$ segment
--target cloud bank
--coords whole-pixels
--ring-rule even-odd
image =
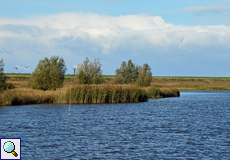
[[[230,58],[229,52],[230,32],[230,27],[225,25],[211,26],[191,26],[177,25],[166,23],[161,17],[146,14],[118,16],[119,17],[100,15],[89,13],[77,12],[79,13],[63,13],[45,16],[35,16],[22,19],[0,19],[0,56],[13,64],[21,66],[27,65],[35,67],[39,59],[56,55],[62,56],[68,64],[71,72],[71,68],[78,63],[82,63],[85,57],[100,58],[105,65],[111,65],[116,63],[116,68],[106,69],[107,74],[114,74],[114,70],[119,67],[121,61],[133,58],[144,62],[143,55],[158,58],[162,58],[169,64],[184,62],[190,60],[195,62],[199,57],[206,58],[214,57],[220,60]],[[195,7],[190,10],[195,12]],[[197,12],[201,12],[202,9],[198,9]]]

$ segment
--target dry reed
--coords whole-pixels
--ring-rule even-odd
[[[0,105],[18,105],[35,104],[52,103],[55,101],[55,95],[50,92],[46,92],[37,90],[27,89],[11,89],[13,90],[8,90],[1,92],[0,97]]]
[[[144,90],[135,86],[131,85],[112,85],[104,84],[102,85],[75,85],[71,90],[71,102],[80,104],[97,103],[128,103],[139,102],[143,102],[148,100],[147,92]],[[70,91],[66,91],[66,97],[67,101],[70,95]]]
[[[156,88],[158,87],[150,86],[152,87],[147,87],[146,90],[148,94],[148,98],[158,98],[173,97],[179,97],[180,95],[180,91],[178,89],[174,88]]]

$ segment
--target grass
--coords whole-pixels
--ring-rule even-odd
[[[174,77],[155,77],[152,79],[151,86],[155,86],[161,88],[176,88],[180,90],[230,90],[230,79],[228,76],[227,78],[221,77],[211,77],[205,78],[195,77],[197,78],[191,77],[184,77],[180,78]]]
[[[132,85],[77,85],[71,88],[71,102],[74,103],[84,104],[89,103],[120,103],[139,102],[143,102],[148,100],[147,92],[144,90],[139,88]],[[0,104],[1,106],[34,104],[55,103],[69,103],[70,92],[70,88],[64,87],[53,91],[47,91],[37,90],[26,88],[19,88],[10,90],[6,90],[0,93]]]
[[[76,103],[84,104],[93,103],[126,103],[143,102],[148,100],[148,96],[146,91],[133,85],[115,85],[103,84],[101,85],[78,85],[74,86],[71,90],[71,102]],[[66,92],[66,98],[68,102],[68,100],[70,96],[70,90]]]
[[[7,105],[19,105],[34,104],[51,103],[53,103],[55,100],[55,95],[50,92],[46,92],[38,90],[26,89],[11,89],[13,90],[9,90],[3,91],[0,95],[0,105],[4,106]]]

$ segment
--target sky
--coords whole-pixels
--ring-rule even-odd
[[[67,74],[73,74],[73,68],[82,63],[87,56],[92,62],[95,58],[100,60],[103,75],[114,75],[116,69],[120,67],[121,63],[130,59],[137,65],[142,66],[145,62],[150,65],[153,76],[191,76],[214,77],[230,77],[230,0],[163,0],[159,1],[147,0],[48,0],[41,0],[37,1],[31,0],[0,0],[0,59],[3,59],[5,65],[4,70],[5,73],[32,73],[36,67],[39,61],[47,57],[58,56],[64,58],[67,69]]]

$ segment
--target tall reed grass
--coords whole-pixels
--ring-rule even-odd
[[[55,101],[55,95],[50,92],[46,92],[37,90],[27,89],[11,89],[13,90],[8,90],[1,92],[0,97],[0,105],[4,106],[7,105],[18,105],[35,104],[52,103]]]
[[[143,102],[148,101],[148,98],[178,97],[179,95],[179,90],[175,89],[165,88],[160,89],[156,87],[151,87],[141,88],[134,85],[126,85],[128,84],[120,85],[103,84],[101,85],[74,85],[70,90],[69,86],[65,87],[55,90],[49,90],[45,91],[32,89],[28,88],[18,88],[4,91],[0,92],[0,106],[13,105],[39,104],[50,103],[61,103],[65,104],[70,102],[70,91],[71,93],[71,103],[84,104],[88,104],[93,103],[91,104],[106,103],[128,103]]]
[[[146,90],[148,94],[148,97],[151,98],[159,98],[174,97],[179,97],[180,95],[180,91],[178,89],[174,88],[160,88],[160,89],[156,87],[152,86],[150,88],[149,86]]]
[[[71,102],[75,103],[84,104],[95,103],[93,104],[100,103],[129,103],[140,102],[144,102],[148,100],[147,92],[144,90],[133,85],[112,85],[104,84],[102,85],[75,85],[71,90]],[[68,97],[70,97],[70,91],[69,89],[66,93],[66,98],[68,103]]]
[[[173,88],[163,88],[159,89],[161,90],[161,96],[162,98],[171,97],[179,97],[180,95],[180,93],[179,89]]]

